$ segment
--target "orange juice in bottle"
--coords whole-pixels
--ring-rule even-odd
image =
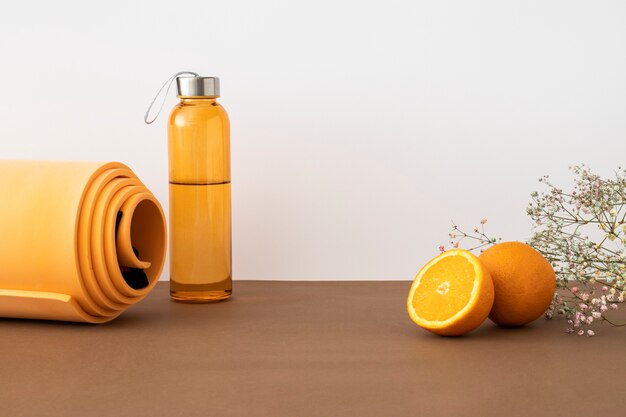
[[[231,224],[230,144],[230,128],[227,113],[217,101],[219,95],[219,79],[215,77],[176,77],[179,101],[171,113],[168,126],[170,217],[170,294],[174,300],[192,302],[211,302],[230,298],[232,291]]]

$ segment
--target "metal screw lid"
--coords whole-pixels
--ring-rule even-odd
[[[218,77],[176,77],[177,87],[177,92],[179,97],[204,97],[215,98],[220,97],[220,86]]]

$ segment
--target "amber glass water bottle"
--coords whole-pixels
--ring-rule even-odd
[[[215,77],[177,77],[178,96],[181,101],[171,112],[168,129],[169,151],[170,228],[170,295],[175,300],[191,302],[208,302],[228,299],[232,292],[231,229],[230,152],[230,131],[227,113],[217,101],[219,95],[219,79]]]

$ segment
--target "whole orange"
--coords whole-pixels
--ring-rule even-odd
[[[505,242],[495,245],[483,252],[479,258],[492,277],[494,288],[494,302],[489,317],[492,321],[501,326],[520,326],[528,323],[540,317],[549,306],[552,300],[556,285],[556,278],[555,273],[549,261],[529,245],[519,242]]]

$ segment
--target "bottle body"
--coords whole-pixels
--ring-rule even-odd
[[[181,101],[172,111],[168,127],[170,215],[170,295],[175,300],[193,302],[211,302],[229,298],[232,293],[230,162],[230,128],[227,113],[215,98],[181,97]]]

